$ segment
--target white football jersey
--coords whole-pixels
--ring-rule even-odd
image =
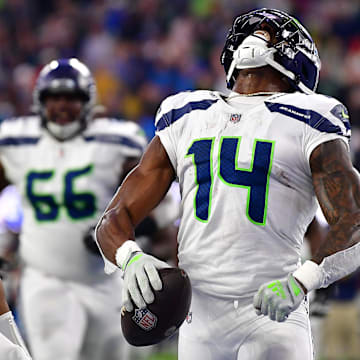
[[[41,126],[41,119],[37,116],[10,119],[3,121],[0,126],[0,159],[9,181],[16,185],[21,196],[24,215],[24,220],[20,237],[20,255],[25,263],[48,274],[78,281],[91,282],[104,278],[102,257],[91,254],[85,247],[83,240],[85,233],[95,224],[109,202],[120,183],[123,172],[123,165],[127,157],[138,157],[142,154],[147,142],[141,130],[135,123],[107,118],[94,119],[83,133],[69,140],[62,142],[56,140]]]
[[[176,172],[180,186],[182,209],[182,217],[178,236],[179,266],[185,269],[191,278],[193,287],[210,294],[227,298],[252,296],[264,282],[284,277],[298,267],[304,234],[317,209],[317,204],[313,188],[309,159],[313,149],[321,143],[334,139],[343,139],[348,145],[350,134],[350,126],[346,108],[335,99],[319,94],[308,95],[296,92],[290,94],[280,93],[270,96],[249,96],[232,93],[228,99],[216,92],[200,90],[200,91],[180,93],[164,100],[156,117],[157,133]]]

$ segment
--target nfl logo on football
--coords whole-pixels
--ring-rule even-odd
[[[234,123],[238,123],[240,121],[241,115],[239,114],[231,114],[230,118],[230,122]]]
[[[142,309],[135,309],[135,313],[133,317],[132,318],[136,324],[146,331],[149,331],[155,327],[157,322],[157,317],[146,308]]]
[[[189,324],[193,323],[192,322],[192,312],[191,311],[187,314],[186,318],[186,322]]]

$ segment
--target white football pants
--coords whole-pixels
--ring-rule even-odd
[[[271,320],[266,316],[256,314],[252,304],[252,298],[236,301],[225,300],[212,297],[193,290],[193,294],[190,314],[181,327],[179,334],[179,360],[197,360],[201,359],[216,360],[313,360],[313,350],[310,325],[306,303],[301,304],[299,308],[291,314],[285,322],[279,323]]]
[[[97,360],[102,359],[111,360],[128,359],[129,346],[121,334],[121,286],[120,279],[109,277],[109,281],[101,284],[86,285],[69,281],[65,281],[47,276],[32,268],[26,268],[21,277],[20,299],[21,307],[20,314],[24,323],[31,354],[35,360],[63,360]]]

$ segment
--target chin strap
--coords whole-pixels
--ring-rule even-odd
[[[235,69],[240,69],[255,68],[264,66],[268,64],[266,60],[268,58],[273,59],[273,55],[276,51],[274,47],[269,48],[265,37],[259,34],[254,35],[249,35],[233,53],[233,60],[230,66],[227,77],[227,81],[229,82],[233,73]]]
[[[45,108],[44,107],[40,108],[39,114],[41,117],[43,125],[50,133],[52,135],[58,140],[63,141],[71,138],[78,134],[83,130],[84,130],[92,115],[92,111],[94,107],[89,108],[89,105],[84,105],[80,113],[77,118],[76,118],[71,122],[67,124],[63,125],[58,124],[48,119]]]
[[[303,92],[306,94],[313,94],[314,92],[303,84],[302,82],[297,82],[294,73],[286,69],[280,64],[276,62],[273,58],[269,57],[267,58],[266,59],[266,63],[278,71],[283,74],[291,80],[295,82],[297,87]]]
[[[46,124],[47,129],[57,138],[61,140],[64,140],[70,138],[76,134],[80,132],[80,131],[83,127],[83,124],[78,120],[65,125],[60,125],[56,123],[49,121]]]
[[[258,33],[254,35],[249,35],[233,53],[233,60],[231,63],[226,80],[229,83],[235,69],[241,70],[242,69],[262,67],[263,66],[269,65],[296,83],[296,86],[303,92],[307,94],[311,94],[315,93],[301,82],[297,82],[295,74],[285,68],[280,64],[274,60],[274,54],[278,51],[273,47],[268,48],[268,43],[265,37]]]

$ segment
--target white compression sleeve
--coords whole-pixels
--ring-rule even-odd
[[[326,287],[338,280],[354,272],[360,265],[360,243],[357,243],[349,248],[335,253],[327,257],[325,257],[319,266],[323,273],[324,277],[322,282],[321,287]]]
[[[12,315],[11,310],[10,312],[5,313],[0,316],[0,335],[3,335],[6,339],[2,338],[0,342],[2,345],[0,348],[1,359],[12,360],[30,360],[31,358],[29,354]],[[10,344],[5,340],[9,340]]]
[[[309,291],[320,288],[325,288],[336,281],[354,272],[360,265],[360,243],[358,243],[346,249],[333,254],[324,258],[322,262],[318,265],[311,261],[307,261],[299,268],[293,274],[306,288]]]

